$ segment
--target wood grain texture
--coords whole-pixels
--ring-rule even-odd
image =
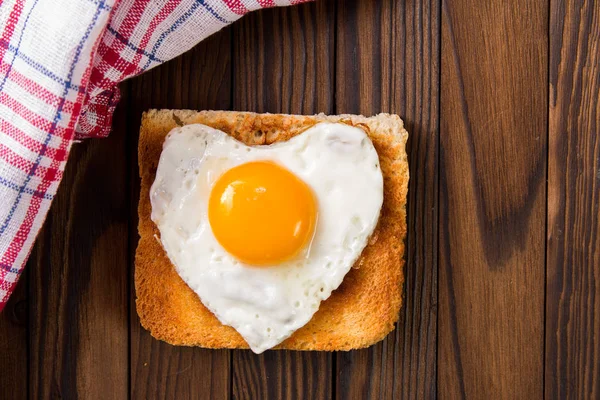
[[[234,38],[233,59],[234,71],[233,106],[235,110],[261,112],[276,112],[310,114],[321,112],[330,114],[333,110],[334,44],[335,9],[333,1],[323,1],[311,4],[304,4],[299,6],[264,10],[250,14],[234,25]]]
[[[91,140],[73,146],[61,186],[54,201],[29,262],[29,320],[30,324],[29,349],[29,378],[30,398],[48,398],[123,399],[127,397],[128,375],[128,252],[127,243],[129,212],[127,193],[127,161],[124,129],[117,129],[109,139]],[[115,127],[121,126],[126,121],[122,104],[115,115]]]
[[[508,1],[442,0],[442,36],[440,208],[440,246],[438,342],[438,392],[441,398],[541,398],[543,391],[543,353],[544,308],[547,106],[547,40],[548,2],[543,0]]]
[[[26,269],[4,309],[0,314],[0,371],[0,398],[9,393],[12,400],[28,399],[28,307],[27,298],[28,278]]]
[[[132,218],[131,245],[130,259],[133,273],[133,259],[138,237],[137,232],[137,208],[139,192],[139,175],[137,163],[137,142],[142,112],[152,108],[196,109],[229,109],[231,105],[231,29],[227,28],[204,41],[189,52],[130,81],[129,122],[127,129],[130,140],[130,175],[132,179],[130,214]],[[130,332],[131,336],[130,395],[131,399],[161,399],[165,398],[188,399],[229,399],[230,377],[230,352],[184,347],[176,347],[154,339],[140,324],[135,307],[135,289],[131,285],[131,301]]]
[[[121,85],[122,95],[111,138],[75,144],[61,187],[18,287],[0,317],[0,398],[256,399],[503,398],[595,399],[600,397],[600,3],[596,0],[402,0],[319,0],[315,3],[252,13],[181,56]],[[382,342],[368,349],[342,353],[270,351],[258,356],[250,352],[175,347],[153,339],[138,323],[133,285],[134,250],[137,244],[137,204],[139,193],[137,142],[141,113],[150,108],[227,109],[314,114],[395,112],[403,117],[410,135],[408,147],[411,176],[408,203],[404,300],[396,330]]]
[[[331,353],[318,352],[279,351],[270,351],[260,355],[256,355],[249,351],[234,351],[232,371],[233,375],[232,390],[231,394],[233,399],[330,399],[332,394],[331,373]]]
[[[251,14],[234,26],[234,72],[233,105],[234,110],[262,112],[303,114],[314,114],[320,112],[331,114],[333,110],[334,38],[334,3],[329,0],[290,8],[266,10]],[[234,350],[232,362],[232,398],[237,399],[257,398],[264,399],[330,399],[332,391],[331,353],[278,351],[258,356],[247,350]]]
[[[381,343],[368,349],[337,354],[336,397],[340,399],[355,398],[434,398],[436,391],[437,279],[438,158],[440,17],[438,0],[414,0],[410,1],[339,1],[338,6],[337,31],[336,113],[361,113],[367,115],[383,112],[397,113],[403,117],[410,136],[407,150],[409,157],[411,175],[408,204],[408,233],[406,241],[405,286],[403,304],[396,330]]]
[[[570,2],[553,0],[551,4],[550,61],[548,200],[546,347],[545,397],[549,399],[600,399],[600,101],[600,2],[592,0]]]

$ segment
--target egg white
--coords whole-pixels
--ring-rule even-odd
[[[223,324],[231,326],[239,332],[254,352],[258,353],[277,345],[309,321],[320,305],[340,284],[365,247],[377,223],[383,199],[383,182],[378,156],[371,141],[363,130],[343,124],[320,123],[288,141],[266,146],[249,147],[218,130],[199,124],[188,125],[172,130],[165,140],[154,183],[151,189],[152,219],[159,228],[161,243],[180,276],[198,295],[203,303]],[[272,267],[255,267],[241,263],[228,253],[214,238],[208,219],[208,200],[212,186],[218,177],[231,168],[249,161],[272,161],[288,169],[310,186],[317,200],[318,220],[310,248],[296,258]]]

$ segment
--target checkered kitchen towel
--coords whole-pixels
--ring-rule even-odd
[[[3,308],[17,281],[60,182],[73,139],[107,136],[111,128],[112,113],[119,98],[117,83],[158,65],[188,50],[203,39],[236,20],[249,11],[265,7],[288,5],[305,0],[0,0],[0,310]]]

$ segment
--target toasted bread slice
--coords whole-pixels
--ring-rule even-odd
[[[322,114],[313,116],[285,115],[224,111],[150,110],[142,116],[139,144],[139,166],[141,178],[141,192],[139,206],[139,230],[140,238],[136,254],[135,282],[137,311],[143,326],[156,338],[175,345],[201,346],[207,348],[249,348],[243,338],[231,327],[222,325],[178,275],[157,239],[159,232],[151,218],[150,188],[154,180],[164,140],[169,131],[179,125],[201,123],[223,131],[248,145],[268,144],[286,140],[323,121],[339,122],[363,128],[371,138],[379,155],[384,181],[384,200],[379,223],[370,241],[358,261],[345,277],[341,286],[326,300],[322,302],[318,311],[309,322],[277,347],[281,349],[306,350],[348,350],[367,347],[381,340],[393,329],[398,317],[402,299],[404,238],[406,233],[405,207],[409,176],[405,147],[408,136],[401,119],[397,115],[381,114],[370,118],[352,115],[327,116]]]

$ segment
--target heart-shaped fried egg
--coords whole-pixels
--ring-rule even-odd
[[[231,326],[241,334],[253,351],[258,353],[277,345],[308,322],[324,300],[340,285],[344,277],[361,254],[376,226],[383,200],[383,181],[377,154],[370,139],[362,129],[339,123],[320,123],[287,141],[267,146],[247,146],[218,130],[197,124],[175,128],[166,138],[151,193],[152,217],[160,232],[160,240],[170,260],[181,277],[223,324]]]

